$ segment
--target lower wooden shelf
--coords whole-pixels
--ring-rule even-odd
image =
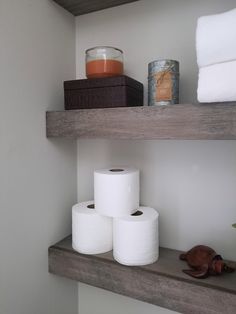
[[[71,242],[71,235],[63,240],[54,245],[49,248],[49,272],[61,276],[65,277],[120,294],[182,313],[190,314],[231,314],[236,313],[236,272],[231,274],[225,274],[221,276],[210,277],[206,279],[198,280],[185,275],[182,270],[188,266],[178,258],[180,251],[162,248],[160,250],[160,257],[158,262],[147,266],[137,267],[129,267],[118,264],[112,257],[112,252],[96,255],[85,255],[77,253],[72,249]]]

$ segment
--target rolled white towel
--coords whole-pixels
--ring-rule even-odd
[[[236,101],[236,88],[235,84],[236,70],[236,61],[231,61],[233,62],[229,62],[207,66],[209,67],[200,68],[199,72],[198,89],[198,102],[205,102],[209,103],[214,102],[225,102]]]
[[[197,61],[199,68],[210,65],[223,62],[236,60],[236,9],[220,14],[200,17],[198,20],[196,36]]]

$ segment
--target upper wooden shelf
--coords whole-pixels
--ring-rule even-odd
[[[99,287],[120,294],[131,297],[136,299],[183,313],[200,314],[232,314],[236,312],[236,273],[226,274],[205,279],[195,279],[188,276],[181,271],[189,267],[184,262],[179,260],[179,251],[161,248],[159,260],[155,263],[150,265],[139,267],[130,267],[119,264],[112,258],[112,252],[96,255],[83,255],[74,251],[71,246],[71,237],[69,237],[54,245],[49,248],[49,272],[57,275],[62,276],[94,286]]]
[[[139,1],[137,0],[53,0],[57,3],[74,15],[76,16],[85,14],[101,10],[108,8],[113,7],[132,2]]]
[[[168,139],[191,140],[219,140],[236,139],[236,103],[221,103],[223,104],[180,105],[144,107],[109,108],[99,109],[89,109],[66,111],[61,111],[47,112],[46,116],[47,122],[47,137],[91,138],[124,139]]]

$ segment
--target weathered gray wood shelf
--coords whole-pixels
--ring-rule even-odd
[[[76,16],[89,13],[92,12],[102,10],[108,8],[113,7],[132,2],[139,1],[137,0],[53,0],[57,3],[74,15]]]
[[[181,252],[174,250],[161,248],[159,261],[151,265],[139,267],[129,267],[118,264],[112,257],[112,252],[98,255],[83,255],[74,251],[71,246],[71,237],[68,237],[49,248],[49,272],[61,276],[65,277],[127,296],[146,302],[157,305],[186,314],[214,314],[218,313],[231,314],[236,313],[236,273],[227,274],[217,277],[212,277],[202,280],[197,280],[186,275],[181,271],[188,266],[177,258]]]
[[[46,116],[47,122],[47,137],[95,138],[120,139],[169,139],[192,140],[219,140],[236,139],[236,103],[221,103],[223,104],[180,105],[148,107],[148,106],[141,107],[111,108],[97,109],[47,112]]]

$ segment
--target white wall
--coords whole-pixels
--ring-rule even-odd
[[[47,255],[47,247],[70,233],[71,225],[71,206],[76,200],[76,147],[75,143],[58,140],[47,140],[45,133],[45,110],[63,109],[63,80],[75,78],[75,32],[74,17],[49,0],[0,0],[0,153],[0,296],[0,314],[77,314],[77,283],[48,274]]]
[[[212,246],[227,258],[236,259],[235,245],[236,233],[231,227],[231,223],[236,221],[236,141],[137,141],[79,140],[78,145],[78,200],[87,200],[93,197],[93,169],[113,165],[133,165],[141,169],[141,204],[153,206],[160,212],[160,242],[162,246],[178,249],[185,250],[198,243]],[[172,58],[179,60],[181,65],[181,103],[196,102],[197,70],[195,50],[195,32],[197,18],[202,15],[218,13],[236,7],[235,0],[201,0],[197,1],[173,0],[145,0],[83,16],[77,18],[77,78],[84,78],[84,50],[97,45],[114,45],[124,50],[126,75],[127,74],[143,82],[147,87],[147,63],[160,57]],[[108,314],[113,304],[119,303],[119,312],[140,314],[147,313],[162,313],[159,308],[146,305],[141,307],[137,302],[127,299],[123,308],[119,296],[109,294],[95,288],[79,285],[79,304],[80,314]],[[88,300],[96,295],[97,297],[94,307],[92,302],[88,305]]]
[[[79,314],[138,314],[168,314],[177,313],[166,309],[162,308],[149,304],[133,299],[107,291],[80,283],[79,286]]]

